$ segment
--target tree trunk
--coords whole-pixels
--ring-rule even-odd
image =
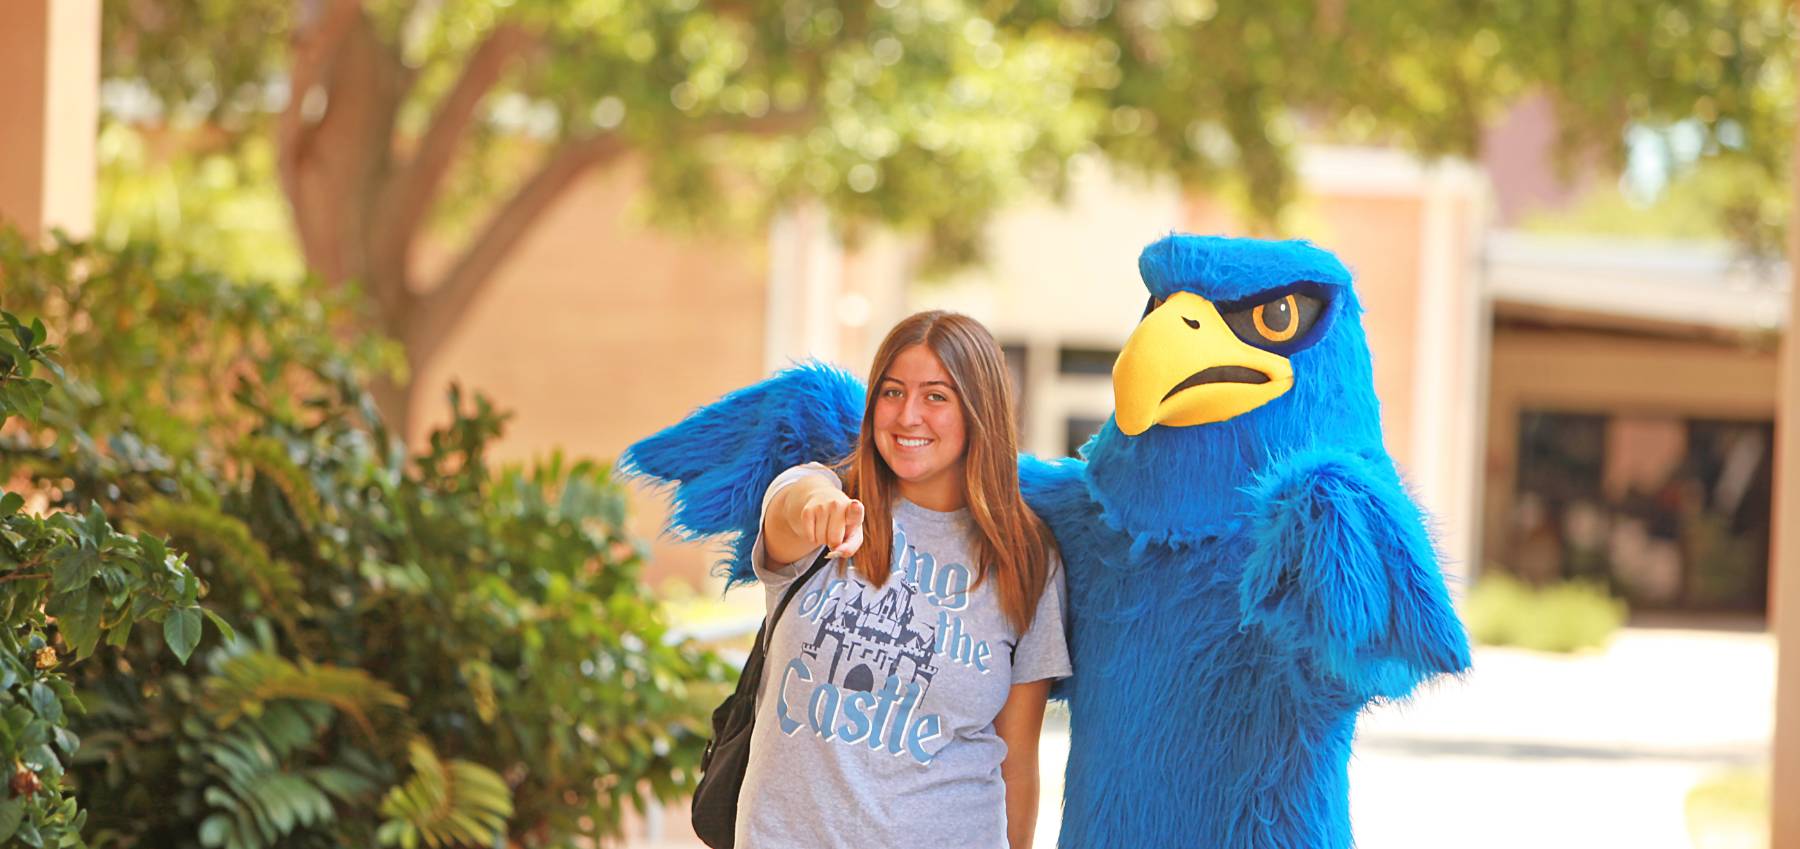
[[[293,86],[278,135],[280,173],[308,269],[332,285],[359,284],[373,302],[376,328],[393,338],[401,338],[408,295],[406,263],[374,249],[372,238],[380,218],[380,191],[394,168],[394,131],[397,115],[411,81],[410,74],[380,37],[357,0],[339,0],[312,16],[312,22],[295,32]],[[382,379],[374,389],[376,404],[395,435],[405,435],[408,415],[405,385]]]
[[[372,379],[369,387],[370,395],[390,437],[399,439],[409,445],[413,442],[411,428],[415,401],[413,396],[418,383],[409,375],[405,380],[396,380],[384,375],[377,375]]]
[[[373,304],[376,328],[401,344],[410,370],[402,380],[378,380],[372,388],[377,407],[395,435],[410,437],[417,376],[439,356],[444,342],[538,220],[589,170],[616,162],[630,149],[621,135],[603,134],[568,140],[554,146],[493,212],[438,281],[415,281],[410,257],[458,152],[479,117],[481,103],[513,63],[537,47],[533,35],[517,26],[501,24],[471,53],[425,129],[407,154],[395,136],[398,115],[414,80],[393,46],[385,42],[358,0],[302,0],[302,13],[294,31],[289,99],[278,122],[279,171],[308,268],[330,284],[359,283]],[[696,122],[689,131],[695,137],[724,132],[761,133],[793,132],[813,120],[809,109],[757,117]]]

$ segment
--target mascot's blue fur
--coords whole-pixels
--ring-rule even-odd
[[[846,456],[854,446],[859,429],[864,401],[863,382],[840,370],[816,362],[793,367],[766,381],[736,391],[696,411],[676,425],[631,446],[619,463],[622,470],[634,476],[676,484],[668,527],[673,535],[690,541],[729,535],[730,550],[722,565],[730,586],[755,580],[749,555],[757,533],[763,493],[779,472],[804,462]]]
[[[1076,674],[1059,691],[1071,707],[1071,740],[1060,845],[1067,847],[1171,847],[1319,849],[1350,847],[1347,768],[1356,716],[1373,699],[1403,697],[1428,676],[1465,670],[1470,656],[1421,513],[1407,494],[1383,445],[1367,347],[1349,274],[1334,256],[1309,244],[1177,235],[1147,247],[1139,270],[1154,299],[1189,291],[1213,303],[1246,304],[1304,282],[1325,301],[1307,347],[1292,353],[1293,387],[1259,407],[1223,421],[1187,427],[1155,426],[1129,437],[1110,420],[1084,449],[1085,460],[1020,460],[1026,499],[1055,532],[1068,570],[1070,642]],[[862,407],[861,384],[835,370],[805,365],[727,397],[629,450],[623,466],[635,474],[675,485],[677,531],[693,537],[737,532],[730,574],[745,580],[762,488],[788,464],[847,455],[854,442]]]

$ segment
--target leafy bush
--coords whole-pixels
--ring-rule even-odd
[[[1769,836],[1771,801],[1771,776],[1767,769],[1737,769],[1715,775],[1699,783],[1689,791],[1684,804],[1688,830],[1696,849],[1761,849],[1770,845]]]
[[[625,804],[678,796],[690,786],[703,742],[704,718],[731,672],[716,656],[671,641],[659,608],[639,578],[642,550],[623,535],[624,498],[604,465],[551,458],[533,468],[492,468],[485,456],[505,420],[483,399],[450,394],[455,419],[410,455],[385,432],[361,383],[391,355],[381,343],[344,344],[340,333],[355,296],[248,285],[193,271],[159,275],[153,250],[110,252],[72,243],[42,254],[0,240],[0,279],[7,293],[90,333],[69,350],[69,388],[45,401],[57,438],[0,440],[0,478],[24,476],[58,508],[101,511],[127,525],[171,537],[210,590],[209,603],[243,632],[190,669],[160,663],[132,641],[81,670],[79,685],[93,710],[82,726],[89,742],[73,770],[92,816],[91,835],[125,846],[575,845],[582,835],[616,834]]]
[[[73,717],[85,708],[74,692],[64,660],[88,659],[102,640],[111,646],[125,643],[137,622],[161,622],[160,637],[184,664],[200,640],[203,609],[197,605],[201,584],[192,571],[155,536],[132,537],[115,531],[102,511],[25,513],[26,497],[0,488],[0,638],[0,756],[8,780],[0,806],[0,842],[16,841],[29,846],[79,846],[87,815],[64,782],[65,759],[78,753],[81,737],[69,728]],[[32,375],[39,369],[61,376],[41,320],[26,325],[11,313],[0,312],[0,426],[17,415],[35,427],[53,383]]]
[[[1465,603],[1465,618],[1473,638],[1483,644],[1521,647],[1550,652],[1567,652],[1602,647],[1625,621],[1626,604],[1610,596],[1604,588],[1589,583],[1569,582],[1537,588],[1502,573],[1490,572],[1477,580]]]

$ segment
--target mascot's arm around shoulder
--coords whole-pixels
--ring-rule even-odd
[[[854,447],[862,418],[864,383],[844,370],[808,360],[696,410],[676,424],[630,446],[621,458],[620,469],[627,475],[669,487],[673,510],[667,529],[676,537],[689,540],[735,536],[721,566],[732,585],[755,580],[749,553],[759,530],[762,495],[782,470],[807,462],[830,462],[848,455]]]
[[[1346,684],[1363,697],[1403,697],[1418,683],[1436,674],[1460,672],[1471,664],[1466,635],[1453,609],[1421,511],[1407,493],[1389,459],[1327,448],[1299,452],[1265,470],[1251,487],[1250,554],[1238,592],[1243,626],[1261,627],[1275,644],[1312,662],[1322,672]]]

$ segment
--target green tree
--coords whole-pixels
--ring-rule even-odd
[[[19,656],[0,651],[0,681],[11,663],[24,663],[11,697],[38,712],[39,655],[46,611],[14,600],[56,589],[47,609],[64,641],[84,655],[99,640],[113,644],[66,672],[89,712],[70,723],[85,743],[69,767],[95,844],[152,847],[573,845],[616,832],[629,805],[676,797],[692,784],[710,712],[731,670],[716,656],[675,640],[641,575],[642,550],[624,535],[625,496],[604,465],[551,458],[527,468],[490,465],[486,455],[506,419],[481,399],[450,395],[455,418],[414,453],[392,439],[362,386],[389,346],[348,344],[332,329],[356,321],[357,293],[259,285],[183,267],[142,246],[116,252],[77,242],[38,252],[14,234],[0,233],[0,286],[8,305],[87,330],[59,340],[68,378],[54,386],[0,381],[0,397],[40,411],[45,427],[0,433],[0,477],[44,499],[50,530],[70,529],[61,555],[29,549],[0,584],[18,626]],[[186,560],[146,574],[152,589],[135,618],[165,625],[124,634],[137,608],[118,608],[121,570],[163,563],[161,543],[88,542],[108,520],[186,551]],[[185,658],[199,632],[192,598],[202,585],[209,605],[242,633],[180,666],[160,659],[164,639]],[[28,763],[40,764],[51,728],[18,712]],[[14,716],[0,700],[0,753]],[[98,568],[80,592],[63,590]],[[5,530],[38,528],[7,518]],[[31,345],[45,330],[24,328]]]
[[[293,238],[287,204],[274,177],[273,143],[263,135],[236,139],[227,147],[210,143],[203,132],[142,128],[111,118],[101,128],[97,148],[99,169],[95,238],[112,249],[124,250],[133,242],[157,243],[171,270],[184,262],[212,269],[239,279],[259,279],[293,284],[305,277],[306,269]]]
[[[847,228],[868,220],[926,232],[945,261],[969,258],[984,218],[1030,186],[1058,189],[1069,157],[1092,148],[1129,167],[1197,184],[1236,184],[1260,217],[1272,223],[1293,192],[1290,147],[1306,133],[1402,144],[1429,154],[1473,151],[1484,122],[1522,93],[1540,88],[1555,97],[1570,145],[1618,152],[1623,126],[1698,121],[1718,155],[1743,157],[1777,174],[1792,118],[1792,20],[1778,0],[1601,0],[1589,3],[1139,0],[533,0],[137,0],[106,5],[106,76],[143,85],[170,116],[199,118],[229,134],[273,134],[277,169],[307,266],[329,281],[362,280],[377,327],[400,342],[410,365],[426,364],[521,238],[583,172],[641,162],[663,211],[680,219],[738,209],[751,217],[803,197],[821,198]],[[423,279],[414,250],[435,220],[467,219],[460,255],[433,279]],[[384,391],[382,408],[404,417],[411,389]]]
[[[1525,229],[1562,233],[1574,232],[1625,237],[1735,242],[1750,257],[1777,257],[1783,249],[1784,229],[1792,199],[1788,193],[1770,190],[1778,184],[1758,164],[1735,156],[1703,160],[1678,170],[1649,197],[1640,197],[1604,183],[1569,208],[1536,213],[1523,222]]]
[[[541,0],[532,3],[254,0],[250,2],[151,2],[107,4],[107,76],[144,83],[173,117],[198,116],[229,133],[272,133],[278,173],[307,267],[328,281],[362,281],[378,328],[399,341],[413,367],[427,363],[499,265],[580,174],[640,161],[670,216],[719,215],[818,195],[846,214],[965,232],[979,211],[1015,189],[1024,173],[1055,171],[1085,140],[1098,115],[1075,97],[1094,61],[1092,46],[1052,33],[1000,47],[990,26],[961,2],[840,7],[835,2],[700,4],[686,0]],[[415,250],[434,219],[470,218],[461,253],[434,279],[422,279]],[[384,397],[383,408],[399,419],[411,407],[405,390]],[[735,192],[715,177],[724,162],[741,178]],[[272,83],[282,92],[268,110]]]

